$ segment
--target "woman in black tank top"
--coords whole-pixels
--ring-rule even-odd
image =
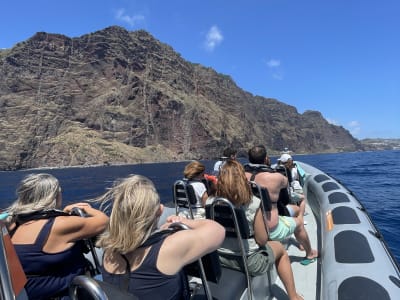
[[[186,279],[182,271],[183,266],[218,248],[225,236],[224,228],[216,222],[209,220],[192,220],[179,216],[167,216],[167,223],[160,229],[164,229],[174,222],[180,222],[188,226],[192,230],[183,230],[149,242],[158,230],[157,225],[164,208],[160,201],[158,194],[152,182],[146,177],[139,175],[133,175],[115,183],[114,187],[97,200],[104,205],[112,204],[109,229],[99,238],[97,245],[104,249],[103,266],[102,273],[105,281],[127,290],[140,298],[149,299],[182,299],[188,296],[184,283]]]

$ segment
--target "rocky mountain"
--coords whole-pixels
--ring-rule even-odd
[[[145,31],[130,32],[120,27],[113,26],[100,31],[73,38],[62,35],[41,32],[9,49],[0,51],[0,170],[39,167],[53,167],[110,163],[132,163],[214,158],[219,156],[224,147],[231,144],[244,154],[252,144],[264,143],[271,153],[287,147],[296,153],[352,151],[362,149],[362,145],[346,129],[328,123],[319,112],[311,111],[299,114],[296,109],[277,100],[254,96],[238,87],[229,76],[218,73],[214,70],[185,60],[169,46],[162,43]]]

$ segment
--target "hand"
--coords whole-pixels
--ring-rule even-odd
[[[70,213],[74,207],[77,207],[81,209],[85,212],[85,208],[88,209],[86,208],[91,208],[91,205],[87,203],[84,203],[80,202],[82,203],[77,203],[71,204],[65,207],[63,211],[67,213]]]
[[[160,226],[160,230],[167,229],[172,223],[181,222],[188,219],[186,217],[182,216],[171,215],[166,218],[166,223]]]

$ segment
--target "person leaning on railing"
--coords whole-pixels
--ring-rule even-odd
[[[17,190],[18,199],[7,209],[8,214],[7,223],[11,238],[25,273],[28,279],[25,289],[30,299],[46,299],[67,296],[70,283],[75,276],[85,274],[88,265],[83,253],[83,240],[97,235],[105,229],[109,218],[101,211],[91,207],[88,203],[77,203],[66,206],[63,211],[55,210],[62,207],[62,196],[60,184],[56,178],[49,174],[29,174],[21,182]],[[88,217],[73,216],[69,214],[74,207],[79,207]]]
[[[161,300],[166,299],[188,299],[186,284],[187,280],[183,270],[184,266],[217,249],[221,244],[225,236],[225,229],[215,221],[203,219],[194,220],[175,215],[167,217],[166,222],[161,229],[165,229],[175,222],[181,222],[191,229],[169,234],[165,234],[157,228],[160,217],[164,211],[164,207],[160,202],[159,196],[152,182],[146,177],[139,175],[133,175],[115,183],[111,189],[97,200],[105,205],[112,204],[112,209],[110,217],[110,224],[107,229],[99,238],[97,245],[104,249],[102,273],[104,281],[115,285],[143,299]]]

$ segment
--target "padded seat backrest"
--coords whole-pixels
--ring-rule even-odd
[[[187,180],[178,180],[174,183],[173,190],[173,195],[174,203],[180,207],[190,208],[189,207],[189,205],[195,205],[197,202],[193,187],[189,184]]]
[[[250,181],[250,185],[252,190],[253,195],[260,199],[262,202],[264,212],[265,211],[271,211],[272,209],[272,203],[267,188],[259,186],[258,184],[253,181]]]
[[[246,217],[245,212],[243,209],[230,206],[222,203],[223,204],[213,206],[211,205],[206,205],[206,218],[214,220],[221,224],[225,228],[227,237],[236,237],[238,233],[242,239],[246,239],[250,238],[250,231],[248,226]],[[236,218],[237,222],[234,222]]]
[[[203,266],[204,271],[206,280],[211,282],[218,283],[222,272],[218,254],[217,250],[212,252],[205,255],[201,258],[201,262]],[[197,277],[201,278],[202,274],[201,267],[198,261],[196,261],[184,267],[185,273],[189,276]]]
[[[258,184],[253,181],[250,181],[250,185],[252,190],[253,195],[260,199],[261,201],[261,206],[264,224],[266,229],[269,235],[269,233],[267,221],[268,220],[266,212],[271,212],[272,208],[272,202],[269,195],[267,188],[259,186]]]

